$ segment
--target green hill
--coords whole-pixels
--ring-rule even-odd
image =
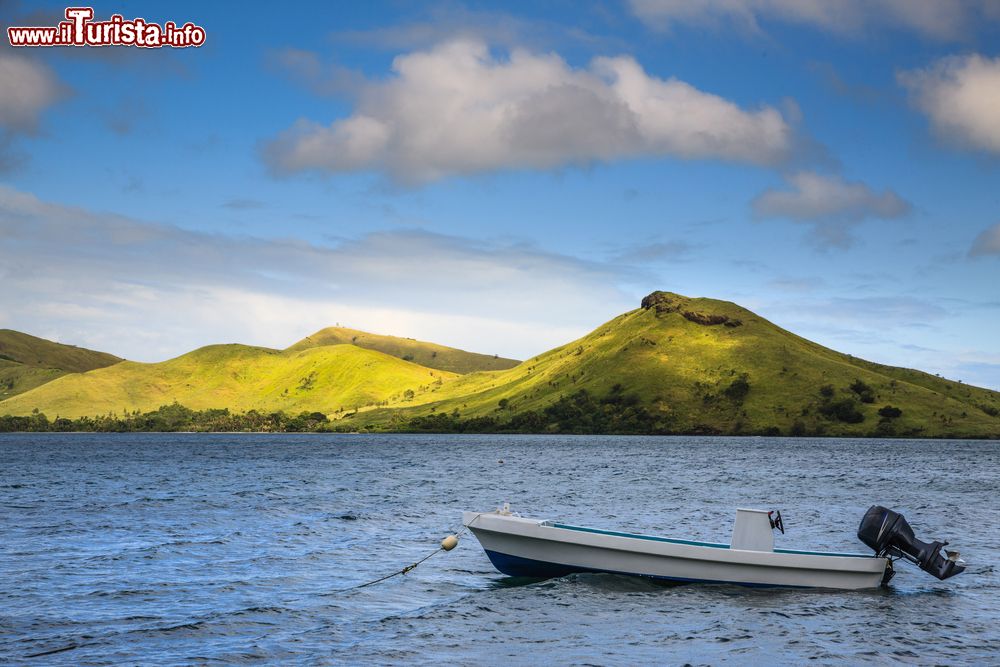
[[[239,345],[212,345],[162,363],[121,362],[109,367],[67,375],[0,402],[0,415],[28,415],[36,408],[50,417],[75,417],[150,410],[175,402],[195,410],[226,408],[233,412],[320,412],[335,419],[321,428],[372,430],[483,431],[609,433],[673,433],[1000,438],[1000,394],[909,369],[886,366],[839,353],[795,335],[732,303],[656,292],[643,299],[641,307],[615,318],[578,340],[508,368],[476,370],[515,362],[415,341],[338,328],[324,329],[283,351]],[[417,361],[453,369],[431,368]]]
[[[453,373],[423,367],[379,352],[350,345],[339,345],[284,351],[240,345],[213,345],[161,363],[122,362],[113,366],[85,373],[64,376],[28,392],[0,402],[0,414],[25,415],[37,408],[51,417],[59,416],[68,418],[137,411],[145,412],[176,402],[193,409],[226,408],[232,411],[315,411],[331,414],[397,398],[401,401],[407,396],[429,391],[456,377]]]
[[[83,372],[116,364],[123,360],[115,356],[79,347],[57,343],[9,329],[0,329],[0,400],[12,397],[44,384],[68,373]]]
[[[330,327],[321,330],[289,347],[288,350],[300,350],[320,346],[346,344],[377,351],[427,367],[462,374],[480,371],[502,370],[511,368],[519,364],[517,360],[503,358],[493,355],[473,353],[458,349],[411,339],[373,334],[348,328]]]
[[[394,403],[348,417],[339,426],[352,429],[501,430],[584,432],[756,433],[808,435],[898,435],[940,437],[1000,437],[1000,394],[912,370],[871,363],[829,349],[795,335],[735,304],[709,299],[696,299],[657,291],[644,299],[641,307],[613,319],[581,339],[539,355],[505,371],[469,374],[417,398],[409,404]]]

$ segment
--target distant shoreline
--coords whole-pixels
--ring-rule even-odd
[[[188,430],[132,431],[99,430],[81,431],[66,430],[23,431],[0,431],[0,437],[8,435],[119,435],[159,434],[194,435],[292,435],[315,436],[395,436],[399,435],[456,436],[488,436],[573,437],[589,438],[600,436],[621,438],[628,437],[659,438],[682,438],[699,437],[713,439],[733,439],[832,440],[948,441],[952,440],[994,442],[1000,441],[1000,434],[993,436],[900,436],[832,434],[795,436],[789,435],[679,433],[569,433],[513,432],[507,431],[485,432],[413,431],[337,431],[333,430],[321,431],[192,431]]]

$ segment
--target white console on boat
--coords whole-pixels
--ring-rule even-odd
[[[736,513],[730,549],[751,551],[770,552],[774,551],[773,530],[769,518],[769,513],[765,510],[747,509],[739,508]]]

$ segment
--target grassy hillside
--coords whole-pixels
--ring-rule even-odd
[[[210,346],[159,364],[122,363],[80,374],[67,375],[0,403],[0,414],[26,415],[36,408],[53,418],[152,410],[176,402],[195,410],[320,412],[335,418],[334,428],[348,430],[476,430],[480,431],[692,433],[1000,438],[1000,393],[953,382],[918,371],[877,364],[842,354],[801,338],[732,303],[657,292],[644,299],[641,307],[615,318],[584,337],[509,368],[470,372],[480,365],[516,363],[430,344],[339,328],[325,329],[283,351],[238,345]],[[453,368],[454,372],[418,365],[417,361]]]
[[[503,358],[492,355],[473,353],[458,349],[411,339],[373,334],[348,328],[331,327],[319,331],[295,344],[287,349],[294,351],[320,346],[346,344],[377,351],[427,367],[463,374],[479,371],[485,371],[509,369],[519,364],[517,360]]]
[[[0,414],[24,415],[37,408],[51,417],[59,416],[71,418],[139,410],[145,412],[175,402],[193,409],[227,408],[233,411],[315,411],[331,414],[393,399],[402,402],[408,397],[431,391],[457,376],[453,373],[427,368],[378,352],[349,345],[340,345],[285,351],[240,345],[216,345],[202,348],[168,361],[148,364],[126,361],[107,368],[61,377],[35,389],[0,403]]]
[[[20,394],[68,373],[83,372],[115,364],[123,360],[112,355],[74,346],[57,343],[9,329],[0,329],[0,400]]]
[[[803,339],[734,304],[658,292],[643,300],[643,307],[617,317],[581,339],[544,353],[506,371],[469,374],[407,404],[396,403],[352,416],[341,424],[346,428],[374,429],[451,427],[464,420],[487,418],[499,426],[525,424],[524,430],[638,430],[670,432],[1000,437],[1000,394],[915,371],[876,364],[845,355]]]

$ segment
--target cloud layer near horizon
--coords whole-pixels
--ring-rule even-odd
[[[326,125],[303,119],[262,147],[265,161],[277,174],[313,170],[329,172],[382,171],[401,183],[423,183],[449,176],[519,168],[541,169],[642,156],[721,159],[756,164],[776,164],[788,159],[795,149],[794,131],[775,107],[747,110],[724,98],[697,89],[681,80],[652,77],[630,56],[597,57],[585,68],[573,68],[557,55],[513,49],[507,58],[496,57],[481,40],[457,40],[395,58],[392,75],[386,81],[367,81],[359,86],[354,114]]]
[[[4,287],[0,326],[146,361],[162,360],[209,343],[236,342],[282,348],[320,328],[338,323],[370,331],[413,337],[481,352],[525,358],[575,339],[609,318],[638,306],[638,297],[628,287],[672,287],[633,265],[684,261],[691,247],[684,243],[651,240],[610,251],[613,261],[587,261],[516,242],[479,241],[413,229],[372,233],[327,244],[196,231],[42,201],[30,194],[0,184],[0,284]],[[793,305],[784,298],[740,301],[791,330],[829,345],[833,343],[821,317],[802,313],[836,313],[837,322],[852,322],[843,334],[852,345],[890,326],[909,333],[931,315],[941,322],[946,314],[932,302],[894,295],[847,299],[814,295]],[[864,342],[879,361],[897,361],[898,337],[890,344],[882,339]],[[937,351],[922,367],[941,370],[958,357]],[[872,310],[885,317],[866,316]]]
[[[34,334],[104,349],[136,360],[159,360],[210,342],[240,342],[283,347],[320,328],[340,322],[376,332],[410,336],[510,356],[528,356],[565,342],[591,329],[595,322],[636,306],[618,286],[636,276],[626,268],[544,251],[526,244],[484,242],[412,229],[373,233],[327,246],[291,239],[267,239],[200,232],[44,202],[31,195],[0,184],[0,278],[5,295],[0,327],[17,325]]]

